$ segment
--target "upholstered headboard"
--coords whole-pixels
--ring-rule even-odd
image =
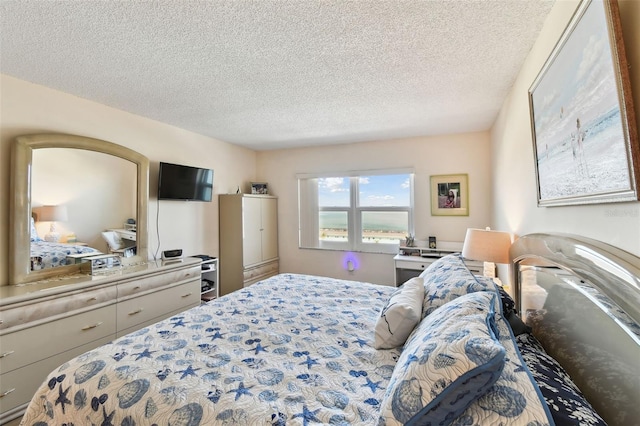
[[[514,295],[521,314],[526,323],[533,327],[533,333],[553,357],[561,363],[600,415],[611,425],[637,424],[640,418],[640,319],[640,258],[622,250],[595,240],[567,234],[530,234],[516,241],[510,250],[513,272]]]

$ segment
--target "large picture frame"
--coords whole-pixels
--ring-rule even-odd
[[[431,195],[431,212],[432,216],[468,216],[469,212],[468,199],[469,199],[468,178],[468,174],[457,174],[453,175],[434,175],[430,177]]]
[[[618,6],[616,0],[582,0],[561,37],[529,90],[529,100],[537,186],[538,206],[550,206],[637,201],[640,178],[640,152],[627,63],[623,42]]]

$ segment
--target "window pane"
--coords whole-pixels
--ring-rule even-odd
[[[318,178],[318,205],[321,207],[350,207],[350,182],[349,178],[341,177],[331,177],[327,178]]]
[[[362,243],[369,243],[397,244],[399,239],[404,239],[408,234],[409,212],[372,212],[362,211]]]
[[[405,207],[410,206],[410,175],[405,174],[399,175],[390,175],[362,176],[359,180],[359,205],[363,207],[371,207],[400,206]]]
[[[348,242],[348,212],[321,212],[319,214],[319,237],[321,241]]]

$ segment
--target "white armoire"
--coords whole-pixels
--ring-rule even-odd
[[[278,244],[277,233],[277,197],[265,195],[233,194],[221,194],[219,198],[220,260],[219,268],[220,272],[220,295],[224,295],[252,284],[258,281],[277,274],[279,270]]]

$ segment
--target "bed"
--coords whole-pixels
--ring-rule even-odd
[[[636,301],[626,298],[636,310],[628,313],[615,303],[619,291],[638,300],[638,259],[625,253],[625,261],[609,252],[607,269],[575,260],[576,256],[558,257],[546,242],[558,240],[585,253],[594,253],[587,244],[563,236],[531,235],[512,246],[517,293],[514,301],[490,279],[472,275],[458,254],[444,257],[398,288],[308,275],[281,274],[123,337],[65,363],[50,374],[33,397],[22,420],[23,425],[99,424],[126,425],[296,425],[319,424],[345,425],[512,424],[541,425],[564,424],[634,424],[640,417],[630,402],[639,400],[639,339]],[[592,345],[583,338],[573,336],[570,316],[558,317],[567,309],[548,293],[578,275],[578,283],[595,270],[600,274],[588,281],[589,288],[598,289],[603,279],[611,287],[610,275],[623,276],[633,288],[618,288],[584,298],[588,316],[607,307],[604,316],[623,334],[606,343],[625,344],[614,365],[594,356],[598,369],[580,383],[597,383],[602,386],[577,385],[569,376],[572,365],[580,371],[585,367],[571,356],[577,344]],[[544,268],[540,279],[534,262]],[[533,302],[527,302],[524,293],[531,293]],[[629,380],[617,383],[623,372]],[[528,315],[517,316],[519,307]]]
[[[82,245],[78,245],[71,243],[63,243],[51,242],[40,240],[30,242],[31,270],[38,270],[60,266],[64,266],[69,264],[69,258],[78,255],[100,254],[101,252],[94,248]]]
[[[68,265],[69,260],[68,256],[72,256],[84,254],[101,254],[99,250],[84,245],[80,245],[69,243],[62,243],[45,241],[39,237],[35,225],[33,217],[31,220],[30,243],[30,253],[31,265],[30,267],[32,271]]]

